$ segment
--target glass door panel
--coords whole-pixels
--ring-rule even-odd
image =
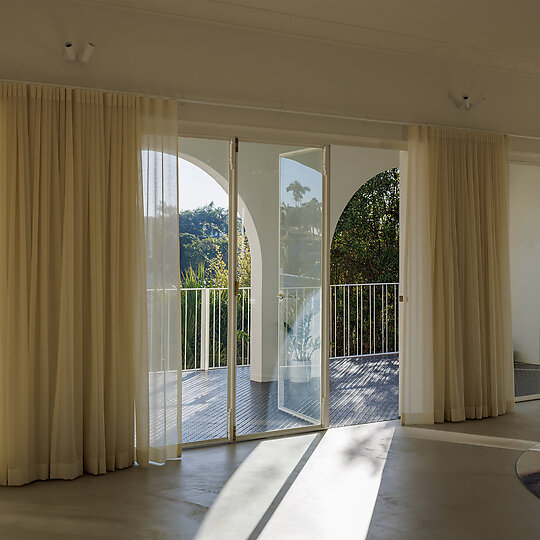
[[[321,306],[322,282],[322,188],[323,184],[322,167],[323,153],[320,147],[283,153],[279,156],[280,206],[279,243],[278,342],[278,405],[279,409],[304,421],[314,424],[321,424]]]
[[[180,260],[179,353],[182,370],[182,443],[190,443],[227,438],[227,325],[228,319],[227,294],[229,187],[228,177],[229,155],[229,142],[225,140],[213,140],[181,137],[179,141],[180,150],[179,175],[179,256]]]
[[[320,348],[321,307],[322,189],[322,150],[283,145],[240,142],[238,156],[238,286],[236,385],[236,434],[242,436],[320,424],[321,363]]]

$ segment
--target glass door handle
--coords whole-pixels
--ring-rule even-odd
[[[277,295],[277,297],[279,300],[283,300],[285,298],[297,298],[297,295],[283,294],[285,293],[281,292]]]

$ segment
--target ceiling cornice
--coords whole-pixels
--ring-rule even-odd
[[[121,9],[214,24],[238,27],[252,30],[363,48],[457,63],[477,66],[485,68],[540,76],[540,59],[502,53],[494,50],[465,46],[459,44],[436,40],[352,24],[329,21],[318,18],[281,12],[276,10],[250,6],[242,3],[226,0],[176,0],[174,10],[163,9],[157,2],[151,4],[139,5],[120,0],[66,0],[72,2],[97,5],[104,7]]]

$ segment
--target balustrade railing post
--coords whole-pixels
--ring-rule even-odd
[[[210,288],[201,289],[201,311],[200,326],[201,344],[200,348],[201,360],[201,370],[209,371],[210,362]]]

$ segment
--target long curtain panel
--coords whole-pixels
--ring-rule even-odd
[[[409,152],[400,154],[400,296],[403,300],[400,304],[399,325],[399,359],[400,363],[399,376],[399,406],[402,423],[408,424],[434,423],[433,394],[433,348],[431,270],[429,214],[429,179],[427,169],[427,146],[425,137],[419,137],[413,141],[410,136]]]
[[[142,162],[150,131],[162,127],[150,119],[176,113],[161,101],[93,91],[4,83],[0,87],[0,484],[17,485],[45,478],[73,478],[85,472],[96,474],[133,465],[135,458],[144,466],[152,456],[151,434],[155,432],[150,411],[149,387],[147,295]],[[159,139],[160,131],[152,131],[152,138]],[[135,408],[138,434],[135,438]]]
[[[402,422],[407,423],[453,421],[499,415],[512,410],[514,404],[510,296],[508,229],[508,138],[499,134],[446,128],[410,127],[409,152],[402,191],[403,251],[402,289],[404,297],[403,312],[403,341],[400,383]]]
[[[163,464],[167,459],[181,457],[181,363],[179,359],[178,312],[179,257],[178,185],[178,147],[177,104],[173,101],[154,100],[143,98],[141,102],[142,134],[142,168],[147,260],[148,340],[148,357],[149,417],[143,421],[143,426],[149,425],[149,460]]]

